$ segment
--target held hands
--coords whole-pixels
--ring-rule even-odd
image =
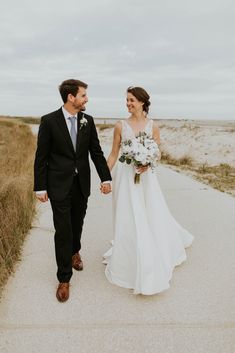
[[[111,183],[101,183],[100,188],[101,193],[106,194],[110,193],[112,191],[111,187]]]
[[[39,201],[44,202],[48,201],[48,195],[46,191],[45,193],[41,194],[37,194],[36,192],[36,196]]]

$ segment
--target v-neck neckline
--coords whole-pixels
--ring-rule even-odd
[[[137,132],[136,133],[128,121],[126,120],[127,125],[129,126],[135,136],[136,136],[140,133],[145,132],[145,130],[147,126],[151,120],[152,119],[148,119],[147,123],[145,125],[143,130],[140,130]]]

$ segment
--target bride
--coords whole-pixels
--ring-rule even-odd
[[[186,260],[185,248],[192,243],[193,237],[190,233],[179,225],[169,211],[159,185],[157,175],[147,166],[141,166],[137,169],[140,176],[140,183],[134,184],[134,177],[136,170],[132,164],[127,164],[117,161],[121,147],[121,142],[135,138],[140,132],[144,132],[151,137],[160,145],[160,135],[159,130],[155,122],[147,117],[150,104],[150,98],[147,92],[142,87],[128,87],[127,92],[127,107],[130,114],[129,118],[115,124],[112,150],[107,161],[109,168],[113,175],[113,229],[114,239],[113,246],[104,255],[104,263],[106,264],[105,275],[110,282],[119,286],[133,289],[135,294],[151,295],[168,289],[174,267]]]

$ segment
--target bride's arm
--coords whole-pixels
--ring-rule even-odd
[[[121,122],[117,122],[114,128],[113,141],[112,149],[110,154],[107,160],[107,163],[110,171],[111,171],[117,160],[119,154],[121,139],[121,131],[122,127]]]
[[[158,144],[159,149],[160,151],[160,131],[156,123],[154,121],[153,128],[153,137],[157,144]],[[160,152],[160,156],[159,160],[161,157],[161,150]]]

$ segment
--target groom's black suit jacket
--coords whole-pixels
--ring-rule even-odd
[[[111,176],[99,142],[96,129],[93,118],[86,114],[78,113],[77,126],[77,140],[76,153],[74,150],[71,139],[63,113],[62,108],[42,117],[38,135],[38,142],[34,166],[34,191],[47,190],[49,198],[53,200],[62,200],[68,195],[72,185],[76,169],[77,170],[82,193],[87,198],[90,194],[90,177],[89,152],[101,180],[106,181],[111,180]],[[86,125],[81,126],[80,121],[84,117],[87,121]]]

